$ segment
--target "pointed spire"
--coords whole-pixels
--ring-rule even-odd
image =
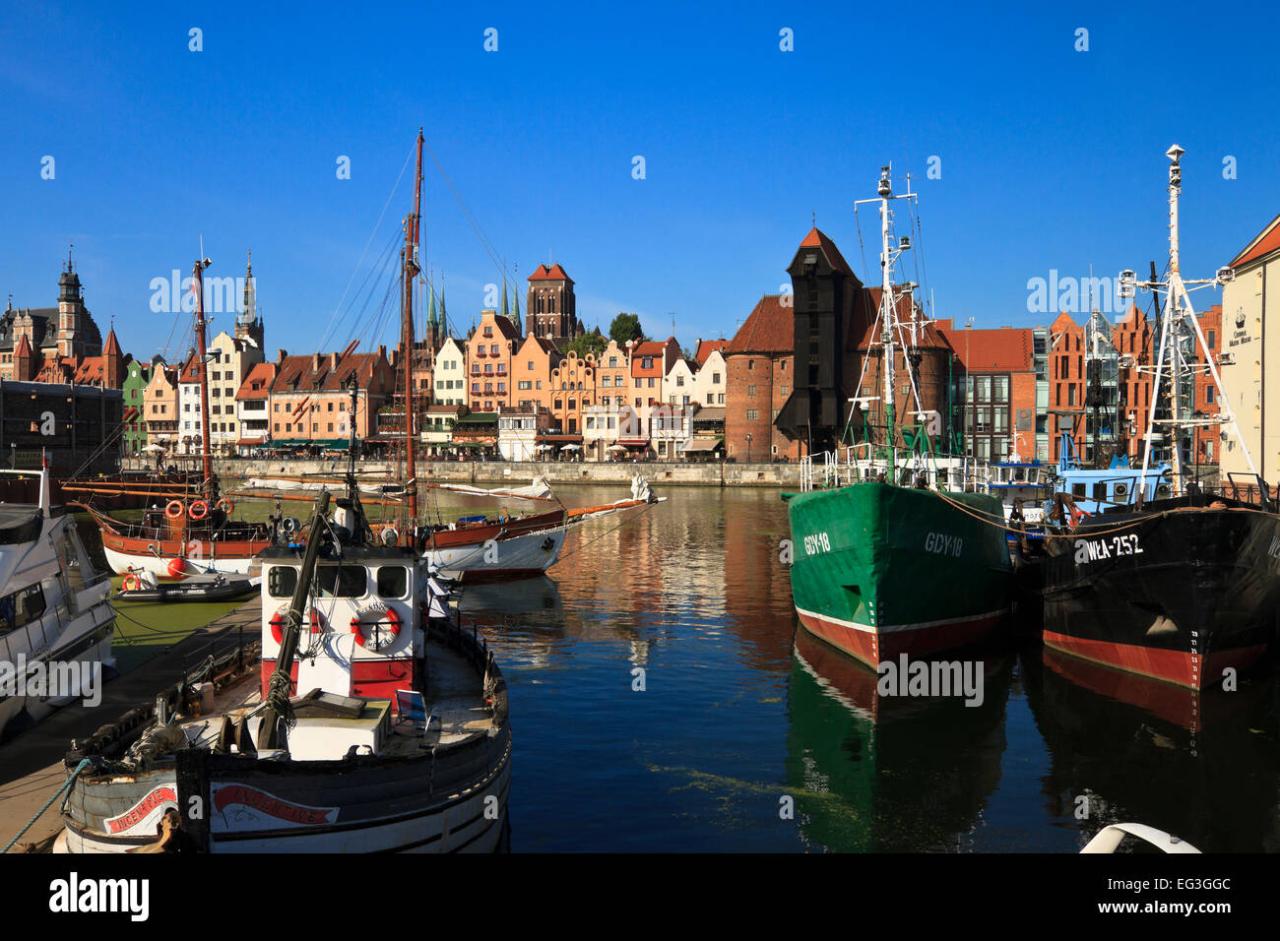
[[[502,316],[507,317],[509,316],[509,308],[507,282],[504,271],[502,302],[501,312]]]
[[[442,336],[446,336],[448,331],[447,320],[447,313],[446,308],[444,282],[442,276],[442,285],[440,294],[439,323],[440,332]]]
[[[428,302],[427,325],[428,331],[436,326],[437,320],[436,294],[434,290],[434,286],[428,281],[427,286],[429,297]]]

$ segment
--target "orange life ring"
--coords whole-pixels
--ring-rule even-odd
[[[217,504],[217,508],[227,515],[231,515],[234,510],[234,502],[225,497],[220,499]]]
[[[278,645],[282,642],[285,619],[287,608],[282,608],[274,613],[269,622],[273,639]],[[323,617],[317,609],[312,608],[307,618],[311,634],[319,634],[323,629]]]
[[[188,514],[189,518],[195,521],[203,520],[208,515],[209,507],[207,500],[200,499],[192,502],[188,508]]]
[[[121,591],[131,591],[138,590],[143,586],[140,577],[135,572],[130,572],[124,576],[121,585]]]
[[[166,517],[171,520],[175,520],[181,518],[184,511],[184,504],[179,500],[173,499],[167,504],[164,512]]]
[[[381,612],[382,616],[372,623],[377,624],[385,622],[388,626],[393,638],[398,637],[401,631],[402,623],[398,612],[393,608],[388,607]],[[351,618],[350,628],[355,636],[356,642],[362,649],[366,646],[367,639],[364,633],[362,617],[358,614]]]

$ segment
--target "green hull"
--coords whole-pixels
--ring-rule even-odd
[[[876,482],[864,482],[833,490],[794,495],[788,502],[794,556],[791,577],[794,605],[805,628],[833,646],[873,666],[904,653],[922,656],[983,641],[1002,621],[1009,610],[1013,572],[1004,530],[983,518],[1003,518],[1001,503],[993,495],[972,493],[940,493]]]

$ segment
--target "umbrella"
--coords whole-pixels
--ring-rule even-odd
[[[615,444],[610,446],[607,450],[613,452],[624,452],[628,449],[626,447],[618,444]]]
[[[576,444],[565,444],[560,450],[567,451],[575,451],[580,450],[580,446]]]
[[[141,449],[142,451],[149,452],[162,452],[166,450],[164,447],[157,444],[148,444]]]

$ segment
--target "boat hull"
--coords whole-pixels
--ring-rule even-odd
[[[439,566],[447,577],[470,583],[508,580],[540,576],[558,561],[565,537],[563,511],[518,521],[514,525],[504,526],[496,525],[457,531],[441,531],[434,534],[423,554],[425,561]]]
[[[72,664],[95,664],[107,669],[113,669],[112,645],[115,623],[112,609],[107,604],[96,604],[67,623],[66,632],[53,650],[27,656],[28,673],[39,663],[46,666],[56,664],[64,671]],[[76,699],[74,695],[36,695],[16,693],[0,696],[0,739],[9,724],[20,717],[33,722],[41,721],[62,706]]]
[[[138,541],[120,537],[111,538],[103,532],[103,550],[109,566],[115,574],[146,571],[159,577],[172,577],[170,567],[174,559],[183,558],[179,542],[162,541],[136,546],[129,543]],[[270,544],[268,540],[256,541],[223,543],[209,558],[186,557],[189,562],[201,571],[229,575],[248,575],[255,566],[257,555]],[[149,551],[147,546],[155,544],[160,554]]]
[[[1164,510],[1154,506],[1146,512],[1095,516],[1070,535],[1053,539],[1049,555],[1043,562],[1044,643],[1053,649],[1122,670],[1196,689],[1221,682],[1227,669],[1245,669],[1263,654],[1274,635],[1280,595],[1280,516],[1245,507],[1221,508],[1182,506]]]
[[[511,741],[508,728],[493,736],[478,736],[471,742],[453,748],[447,758],[418,757],[398,760],[356,759],[347,766],[332,762],[269,763],[242,756],[211,756],[205,780],[194,786],[206,790],[210,812],[207,845],[189,848],[215,853],[490,853],[499,849],[506,821],[510,777]],[[66,831],[58,850],[69,853],[121,853],[154,843],[161,816],[186,804],[193,778],[171,767],[128,776],[117,774],[77,782],[70,793],[65,813]]]
[[[1000,501],[984,494],[940,494],[874,482],[792,496],[789,508],[794,557],[790,568],[794,603],[802,627],[837,649],[873,667],[902,655],[926,656],[983,642],[1002,624],[1009,611],[1012,569],[1003,531],[981,517],[1001,518]]]

